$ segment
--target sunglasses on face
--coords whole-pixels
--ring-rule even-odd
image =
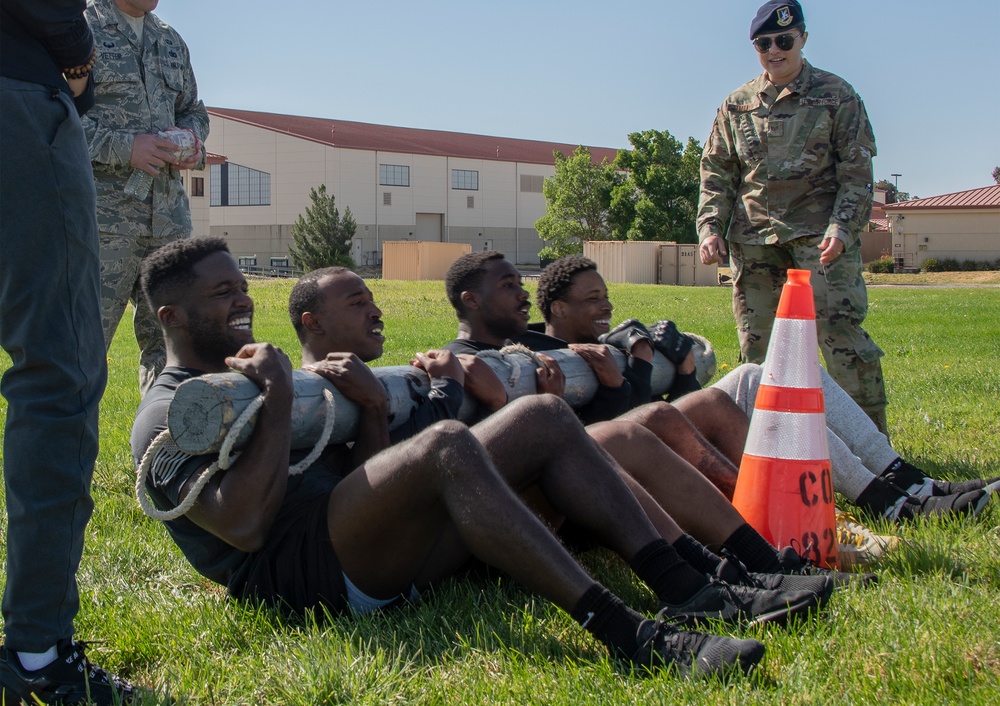
[[[781,34],[774,38],[773,43],[782,51],[787,51],[793,48],[796,39],[801,36],[801,33],[796,35],[788,34]],[[760,53],[765,53],[770,50],[772,43],[772,38],[768,37],[758,37],[752,42],[756,49]]]

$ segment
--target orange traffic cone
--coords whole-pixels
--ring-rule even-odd
[[[837,568],[837,546],[834,498],[818,352],[815,309],[809,271],[791,269],[782,291],[763,369],[733,500],[734,505],[752,527],[777,548],[791,545],[799,554],[821,566]]]

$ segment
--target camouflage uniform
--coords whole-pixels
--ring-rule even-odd
[[[97,214],[101,245],[102,314],[106,346],[110,344],[128,301],[133,303],[135,334],[140,350],[140,389],[146,391],[164,364],[165,352],[160,326],[141,295],[138,280],[139,265],[143,257],[169,241],[191,236],[192,226],[189,204],[178,171],[167,165],[153,181],[151,193],[143,202],[123,192],[132,169],[130,162],[135,134],[152,134],[173,126],[191,129],[204,142],[209,132],[209,116],[199,97],[188,50],[178,33],[151,13],[145,15],[141,43],[112,0],[92,0],[85,13],[96,39],[97,59],[92,75],[96,85],[96,104],[84,118],[97,192]]]
[[[812,270],[819,341],[830,374],[885,432],[886,399],[880,361],[883,353],[861,326],[867,312],[867,292],[862,276],[859,234],[871,214],[872,158],[876,151],[875,140],[863,103],[848,82],[804,62],[800,75],[779,93],[764,73],[733,92],[720,108],[701,160],[701,189],[697,224],[700,241],[712,235],[727,238],[733,275],[733,305],[744,362],[763,363],[782,286],[789,268]],[[818,244],[827,236],[841,239],[845,251],[827,267],[820,264]]]

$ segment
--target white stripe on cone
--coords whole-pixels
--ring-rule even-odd
[[[822,388],[822,383],[818,363],[818,353],[815,348],[808,348],[809,344],[818,340],[815,320],[776,318],[762,372],[761,384],[798,388]],[[788,341],[807,342],[806,346],[799,345],[789,346]]]
[[[825,413],[808,413],[786,412],[756,409],[752,417],[744,453],[767,458],[798,460],[829,460],[829,454]]]

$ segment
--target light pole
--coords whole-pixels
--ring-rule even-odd
[[[894,187],[898,195],[898,177],[902,176],[903,175],[898,173],[894,173],[890,175],[894,177]]]

